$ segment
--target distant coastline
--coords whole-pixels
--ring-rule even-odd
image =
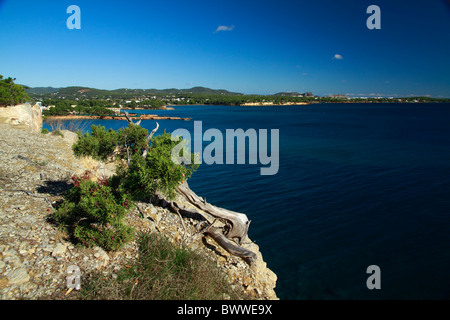
[[[248,103],[244,103],[239,105],[242,106],[284,106],[303,105],[307,105],[311,103],[307,102],[287,102],[283,103],[265,102],[250,102]]]
[[[107,116],[91,115],[62,115],[58,116],[46,116],[46,120],[52,119],[50,120],[82,120],[86,119],[97,120],[120,120],[127,121],[124,115]],[[139,114],[141,115],[134,114],[130,114],[130,117],[134,120],[183,120],[188,121],[192,118],[186,118],[167,116],[161,116],[149,114]]]
[[[403,99],[395,100],[368,100],[356,99],[346,100],[343,99],[339,100],[325,101],[321,100],[306,102],[286,102],[282,103],[266,102],[258,102],[244,103],[239,106],[293,106],[319,104],[330,104],[328,103],[335,104],[390,104],[394,103],[409,104],[434,103],[450,103],[447,101],[431,101],[409,100],[401,100]]]

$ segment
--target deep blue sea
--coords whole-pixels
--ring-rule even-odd
[[[271,107],[197,106],[176,106],[175,110],[143,111],[152,114],[180,116],[202,121],[203,131],[212,128],[219,129],[225,135],[225,129],[279,129],[279,172],[269,177],[260,175],[260,165],[202,165],[189,181],[191,188],[210,203],[244,213],[251,219],[249,237],[258,244],[267,264],[278,276],[276,291],[280,299],[450,299],[450,104],[319,104],[305,106]],[[169,132],[181,127],[193,132],[193,121],[160,120],[159,134],[165,129]],[[381,289],[369,290],[366,285],[369,265],[377,265],[380,269]],[[113,129],[128,125],[125,121],[95,121]],[[155,125],[155,121],[142,121],[141,125],[151,130]]]

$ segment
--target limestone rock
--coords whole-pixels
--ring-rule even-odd
[[[12,271],[7,274],[8,281],[10,285],[15,284],[17,285],[22,284],[29,281],[30,279],[30,277],[27,272],[25,268],[21,267],[22,268],[18,268]]]
[[[53,257],[58,257],[63,256],[67,249],[67,246],[63,244],[59,243],[61,244],[57,244],[55,248],[53,249],[52,254]]]
[[[156,208],[153,205],[146,210],[148,211],[146,211],[150,218],[157,224],[159,224],[160,219],[161,221],[161,216]]]
[[[0,289],[10,286],[10,284],[7,277],[2,275],[1,277],[0,275]]]
[[[39,133],[42,131],[43,121],[42,117],[42,113],[41,109],[39,105],[35,105],[33,106],[32,107],[32,118],[30,126],[30,129],[32,132]]]
[[[99,247],[95,247],[94,250],[94,256],[103,266],[107,265],[110,259],[108,255],[103,249]]]
[[[9,106],[5,108],[0,108],[0,122],[7,123],[20,126],[26,128],[32,132],[38,133],[42,130],[42,126],[43,122],[42,117],[40,106],[36,105],[32,106],[27,103],[25,104],[21,104],[14,106]]]
[[[71,146],[78,140],[78,136],[77,133],[67,130],[62,130],[60,131],[63,136],[62,139],[70,146]]]

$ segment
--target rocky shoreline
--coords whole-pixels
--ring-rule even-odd
[[[304,105],[308,105],[312,103],[307,102],[287,102],[283,103],[265,102],[247,102],[249,103],[244,103],[239,106],[285,106]]]
[[[67,235],[50,222],[49,217],[53,211],[53,204],[62,199],[61,192],[70,188],[70,179],[73,174],[80,174],[88,169],[97,176],[110,175],[114,172],[114,165],[96,161],[90,158],[76,159],[70,147],[77,138],[73,132],[62,131],[63,137],[54,135],[32,132],[26,127],[0,123],[0,299],[65,299],[67,290],[66,284],[68,267],[74,265],[80,268],[82,276],[96,270],[112,275],[123,266],[124,262],[137,257],[137,245],[135,241],[130,242],[121,251],[108,253],[99,248],[86,248],[74,245],[67,239]],[[247,238],[243,245],[257,254],[256,262],[251,267],[241,259],[231,255],[224,250],[212,239],[200,233],[196,233],[196,221],[190,218],[183,218],[186,232],[178,215],[165,208],[164,204],[138,203],[136,208],[127,215],[127,222],[135,228],[137,232],[158,232],[164,234],[175,244],[182,244],[188,248],[200,252],[217,263],[234,286],[243,286],[244,290],[256,299],[277,299],[275,288],[277,277],[266,265],[257,245]],[[192,208],[191,204],[179,197],[175,200],[181,207]]]
[[[120,120],[127,121],[126,117],[121,115],[115,116],[107,116],[85,115],[66,115],[62,116],[49,116],[45,119],[56,120],[82,120],[86,119],[95,120]],[[192,118],[186,118],[167,116],[161,116],[149,114],[144,114],[138,115],[134,114],[130,114],[130,117],[134,120],[181,120],[188,121]]]

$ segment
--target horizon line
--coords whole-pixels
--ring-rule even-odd
[[[58,89],[76,87],[92,89],[108,91],[112,91],[124,89],[129,90],[156,90],[160,91],[169,90],[188,90],[196,88],[203,88],[211,90],[220,91],[226,91],[232,93],[232,94],[247,95],[271,96],[280,93],[294,93],[303,94],[296,91],[280,91],[273,93],[261,94],[263,93],[245,93],[233,91],[226,89],[215,89],[199,85],[188,88],[178,88],[174,87],[161,89],[155,88],[134,88],[122,87],[113,89],[109,89],[93,87],[78,85],[72,85],[59,87],[49,86],[30,86],[23,84],[19,85],[25,86],[31,89],[36,88],[53,88]],[[422,97],[442,99],[450,99],[450,96],[446,96],[440,95],[435,96],[428,94],[407,94],[403,95],[395,93],[391,94],[373,93],[328,93],[320,95],[314,94],[313,91],[305,91],[302,93],[311,92],[314,97],[325,97],[335,95],[344,95],[349,97],[372,98],[378,97],[387,98],[401,98]]]

